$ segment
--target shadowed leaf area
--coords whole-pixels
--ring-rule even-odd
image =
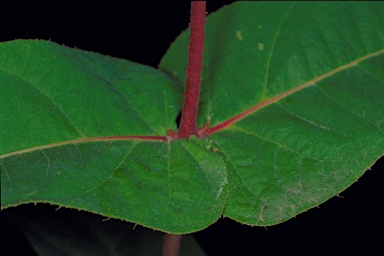
[[[163,246],[163,233],[144,228],[133,224],[118,220],[108,219],[101,216],[89,214],[89,213],[67,209],[57,209],[48,205],[39,204],[38,208],[32,205],[24,205],[18,208],[12,208],[9,212],[14,220],[23,227],[24,231],[36,252],[40,255],[87,255],[91,256],[104,255],[135,255],[152,256],[159,255]],[[181,248],[180,255],[192,255],[201,256],[205,255],[202,250],[191,235],[184,235],[181,240]]]
[[[135,223],[158,230],[174,233],[189,233],[206,228],[223,215],[245,224],[265,226],[281,223],[335,196],[353,183],[384,154],[384,74],[381,68],[384,64],[384,6],[382,2],[295,2],[240,2],[226,6],[207,17],[202,88],[198,124],[211,123],[203,138],[172,140],[166,136],[169,129],[177,130],[175,120],[181,110],[187,60],[189,30],[184,31],[171,46],[161,61],[158,70],[125,60],[61,46],[51,42],[34,40],[17,40],[0,43],[0,128],[1,209],[32,202],[46,202],[64,207],[80,209]]]

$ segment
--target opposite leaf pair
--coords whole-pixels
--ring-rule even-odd
[[[384,63],[383,3],[300,3],[281,3],[243,2],[230,5],[209,16],[207,21],[202,90],[198,121],[200,126],[209,121],[212,127],[218,127],[209,137],[164,141],[168,129],[176,130],[175,119],[181,109],[187,57],[188,31],[183,32],[170,48],[159,65],[160,71],[127,61],[64,47],[48,42],[32,40],[0,43],[0,107],[5,110],[0,121],[0,156],[2,209],[28,202],[47,202],[67,207],[81,209],[172,233],[187,233],[203,229],[223,215],[250,225],[271,225],[279,223],[321,203],[339,193],[359,178],[365,170],[384,154],[384,109],[382,96],[384,92],[384,75],[380,68]],[[150,140],[140,139],[136,136],[150,136]],[[225,123],[241,115],[241,119]]]

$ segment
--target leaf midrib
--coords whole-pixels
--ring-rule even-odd
[[[219,131],[228,127],[232,124],[259,110],[276,102],[298,91],[308,87],[317,83],[329,77],[342,71],[357,65],[361,62],[368,59],[384,54],[384,49],[382,49],[377,51],[363,56],[355,60],[332,70],[314,78],[304,83],[290,89],[268,100],[261,102],[256,105],[225,121],[216,125],[216,126],[210,128],[206,131],[204,135],[208,136]]]
[[[127,141],[134,140],[141,141],[164,142],[168,142],[171,140],[169,136],[105,136],[101,137],[84,138],[78,139],[53,143],[28,148],[19,150],[1,155],[0,154],[0,159],[2,159],[10,156],[22,154],[32,152],[37,150],[41,150],[56,147],[74,144],[89,142],[99,142],[118,141],[122,141],[126,140]]]

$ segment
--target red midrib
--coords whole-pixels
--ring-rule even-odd
[[[361,62],[365,60],[379,55],[384,53],[384,49],[368,54],[353,61],[330,71],[300,85],[293,88],[270,99],[262,102],[239,114],[221,123],[220,123],[213,127],[206,129],[200,133],[200,137],[206,137],[210,135],[228,127],[232,124],[249,115],[257,111],[262,108],[274,103],[300,90],[308,87],[315,84],[320,81],[337,73],[341,71],[357,65]]]
[[[171,140],[172,139],[168,136],[138,136],[135,135],[131,136],[109,136],[93,137],[83,138],[67,141],[58,142],[39,146],[31,147],[32,148],[23,149],[8,153],[1,155],[0,154],[0,159],[14,155],[16,155],[31,152],[33,151],[46,149],[55,147],[68,145],[73,144],[88,142],[105,141],[128,140],[150,141],[167,142]]]

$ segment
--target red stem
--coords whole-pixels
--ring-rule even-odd
[[[201,75],[203,63],[204,37],[204,33],[206,14],[206,1],[191,1],[190,35],[190,39],[188,57],[188,67],[186,73],[187,77],[186,86],[184,97],[183,107],[180,125],[180,128],[177,134],[177,138],[188,138],[192,135],[198,135],[197,124],[197,119],[199,99],[200,91]]]

